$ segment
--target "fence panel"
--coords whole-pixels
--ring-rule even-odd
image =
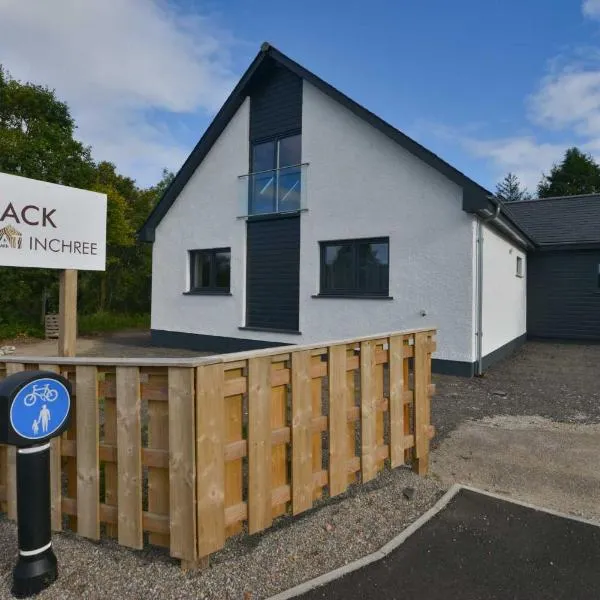
[[[145,535],[150,543],[165,546],[187,566],[197,565],[224,546],[227,538],[242,532],[245,526],[251,534],[268,528],[276,517],[308,511],[319,498],[340,495],[352,484],[372,480],[387,464],[394,468],[411,460],[415,471],[424,475],[427,470],[432,429],[430,421],[431,355],[435,350],[434,330],[403,331],[312,346],[287,347],[199,359],[159,359],[154,363],[124,359],[47,359],[48,365],[22,359],[0,361],[0,378],[23,369],[45,368],[66,375],[74,387],[74,410],[70,427],[62,437],[51,444],[52,529],[59,530],[63,524],[87,538],[116,537],[123,546],[143,548]],[[0,508],[16,519],[15,456],[13,448],[0,447]]]

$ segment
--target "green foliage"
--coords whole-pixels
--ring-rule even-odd
[[[502,181],[497,184],[496,189],[496,195],[506,202],[512,202],[517,201],[530,200],[531,196],[526,188],[522,188],[518,178],[514,173],[509,172]]]
[[[575,195],[600,192],[600,167],[592,157],[574,147],[567,150],[561,163],[552,167],[549,175],[544,175],[538,186],[538,194],[540,198],[549,197]]]
[[[133,180],[117,173],[115,165],[109,162],[93,163],[90,150],[74,138],[75,124],[67,105],[56,98],[55,92],[45,87],[13,80],[0,64],[0,171],[55,183],[100,191],[108,196],[107,223],[107,268],[105,272],[79,272],[78,303],[82,333],[93,330],[95,326],[86,327],[85,315],[92,315],[101,331],[119,328],[109,324],[145,322],[142,318],[125,316],[123,322],[117,319],[116,314],[141,315],[149,313],[151,288],[151,246],[137,242],[136,233],[173,178],[173,174],[165,170],[161,181],[154,188],[139,189]],[[21,324],[17,329],[40,328],[44,303],[49,312],[58,311],[58,272],[53,270],[0,268],[0,328],[10,328],[15,323]]]
[[[129,329],[149,328],[150,322],[150,314],[129,314],[102,312],[97,312],[89,315],[83,315],[79,318],[78,327],[79,333],[83,335]]]
[[[29,323],[0,323],[0,340],[11,340],[22,336],[31,337],[36,337],[40,338],[44,337],[44,332],[42,327],[33,325]]]

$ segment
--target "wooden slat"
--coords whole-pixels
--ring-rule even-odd
[[[313,484],[312,473],[313,469],[312,446],[312,404],[310,372],[311,368],[311,356],[310,351],[292,353],[292,511],[294,515],[298,514],[312,507],[313,499]]]
[[[286,362],[279,362],[271,364],[271,430],[283,429],[286,425],[287,409],[287,385],[289,382],[289,369],[286,368]],[[285,442],[273,445],[271,434],[271,487],[278,488],[287,484],[287,447]],[[286,510],[286,502],[272,506],[272,518],[285,514]]]
[[[6,503],[6,486],[7,458],[7,447],[1,444],[0,445],[0,512],[7,512]],[[3,374],[0,372],[0,376]]]
[[[60,357],[70,357],[75,356],[76,352],[77,330],[77,294],[78,274],[77,270],[71,269],[61,270],[59,276],[59,328],[58,351]]]
[[[358,407],[355,406],[355,370],[347,370],[346,375],[346,382],[347,388],[346,393],[347,415],[351,412],[358,412]],[[356,454],[356,419],[349,420],[347,416],[347,458],[353,458]],[[346,355],[347,363],[355,358],[354,350],[347,350]],[[357,478],[356,473],[348,473],[348,484],[355,483]]]
[[[60,437],[56,437],[50,440],[50,481],[51,503],[51,527],[53,531],[58,531],[62,530],[62,489],[61,448],[61,441]],[[48,371],[56,373],[61,372],[57,365],[40,364],[39,369],[43,371]]]
[[[170,531],[170,555],[193,564],[197,558],[196,495],[195,428],[196,424],[195,413],[196,409],[195,394],[195,369],[173,367],[169,369],[168,379],[169,397],[169,433]]]
[[[414,424],[415,446],[415,457],[414,470],[420,475],[426,474],[428,469],[429,439],[428,432],[429,423],[428,414],[429,397],[427,388],[428,382],[427,333],[415,333],[414,383]]]
[[[248,435],[249,447],[248,496],[248,527],[251,534],[262,530],[270,526],[272,522],[271,491],[271,435],[270,427],[271,417],[271,395],[270,377],[271,357],[250,358],[248,370],[249,390]]]
[[[344,492],[347,488],[348,478],[345,466],[348,456],[348,440],[346,424],[347,401],[346,360],[346,346],[331,346],[329,353],[329,492],[332,497]]]
[[[162,535],[168,534],[169,530],[169,517],[166,515],[158,515],[144,510],[142,518],[143,530]],[[116,526],[118,520],[118,510],[116,506],[108,505],[102,503],[100,506],[100,520],[105,523]],[[77,515],[77,502],[75,499],[62,497],[62,512],[67,515]]]
[[[392,336],[389,341],[390,355],[389,374],[390,396],[389,400],[390,422],[390,455],[392,469],[405,463],[404,447],[404,406],[403,393],[404,389],[403,352],[403,338],[400,336]]]
[[[118,536],[119,544],[138,549],[143,548],[142,500],[141,411],[139,368],[135,367],[117,367],[116,372],[117,406],[118,487]]]
[[[225,381],[224,394],[225,397],[243,394],[247,392],[247,379],[244,377],[238,377]]]
[[[114,458],[111,458],[110,463],[103,455],[102,444],[100,450],[100,460],[104,461],[104,502],[108,505],[116,506],[118,501],[118,481],[117,458],[116,448],[117,444],[117,417],[116,394],[116,375],[114,371],[104,373],[104,429],[104,443],[114,447],[115,451]],[[106,524],[106,535],[112,538],[118,538],[118,530],[115,520],[115,524]],[[112,395],[109,395],[106,390],[108,381],[112,384]],[[63,454],[65,441],[63,439]],[[102,384],[100,388],[102,396]]]
[[[316,419],[325,420],[325,426],[327,426],[327,417],[322,416],[322,377],[327,376],[327,372],[328,364],[321,359],[321,355],[311,356],[311,397],[313,420],[313,424]],[[321,431],[325,431],[325,428],[315,429],[313,425],[312,446],[312,467],[313,473],[322,471],[323,466]],[[313,500],[319,499],[322,495],[322,487],[316,486],[313,489]]]
[[[75,367],[61,367],[61,375],[67,378],[71,383],[73,391],[74,401],[71,405],[71,409],[70,424],[67,430],[63,435],[61,439],[61,455],[62,453],[62,444],[66,441],[75,445],[77,440],[77,395],[76,374]],[[63,480],[66,476],[66,486],[63,486],[63,501],[66,494],[68,498],[76,499],[77,495],[78,482],[77,471],[77,461],[73,458],[65,458],[62,462],[62,472]],[[66,522],[68,528],[74,532],[78,531],[77,517],[76,513],[68,515]]]
[[[242,439],[243,419],[242,405],[243,401],[243,396],[240,394],[225,398],[225,443],[248,442]],[[241,458],[225,464],[225,509],[232,506],[236,506],[242,503],[243,493],[243,463]],[[244,360],[241,366],[225,371],[225,387],[229,381],[241,378],[246,364]],[[242,530],[243,523],[239,521],[234,523],[227,523],[226,532],[227,537],[237,534]],[[230,362],[226,367],[232,367]]]
[[[362,482],[366,483],[375,477],[377,472],[376,450],[377,446],[376,403],[376,396],[374,347],[371,341],[361,342],[361,352],[360,357],[361,367],[360,371],[361,377],[361,460]]]
[[[160,452],[167,460],[166,465],[159,465],[150,461],[151,457],[146,449],[142,449],[142,463],[148,467],[148,509],[150,513],[169,515],[170,503],[169,464],[168,460],[169,452],[169,404],[160,400],[155,400],[154,394],[152,399],[148,399],[148,445],[154,453],[154,458],[158,457]],[[166,547],[170,547],[170,535],[150,534],[149,543]],[[166,389],[167,398],[169,385],[168,370],[161,374],[164,380],[162,384]]]
[[[225,430],[225,407],[223,398],[224,382],[223,364],[198,367],[196,383],[196,433],[197,484],[198,556],[203,557],[222,548],[225,543],[225,470],[224,450]]]
[[[16,474],[16,448],[9,445],[6,449],[6,495],[7,515],[9,519],[17,520],[17,497]],[[6,363],[6,377],[13,375],[24,370],[24,365],[20,363]]]
[[[384,445],[384,425],[385,415],[383,407],[384,385],[384,366],[381,360],[377,361],[377,356],[384,353],[387,361],[387,351],[385,351],[378,345],[373,347],[374,351],[374,386],[375,394],[376,428],[376,443],[377,447]],[[377,471],[381,471],[385,465],[384,460],[378,457],[376,464]]]
[[[99,443],[98,376],[96,367],[91,366],[76,366],[77,392],[77,412],[76,425],[78,434],[77,439],[77,512],[78,534],[93,539],[100,539],[99,491]]]

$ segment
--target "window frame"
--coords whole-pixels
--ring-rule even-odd
[[[299,169],[299,180],[302,181],[302,135],[301,130],[293,130],[284,133],[253,140],[250,144],[250,153],[248,187],[247,212],[249,217],[273,216],[273,215],[297,213],[301,211],[301,205],[291,210],[280,210],[279,185],[280,174],[287,169],[289,174],[294,169]],[[256,203],[254,186],[258,175],[273,173],[273,188],[270,200],[272,210],[264,211],[254,211]],[[300,155],[296,164],[281,166],[281,151],[280,146],[282,141],[295,137],[300,140]],[[270,169],[257,169],[255,164],[254,153],[255,147],[269,143],[273,144],[272,156],[274,167]]]
[[[187,294],[227,295],[231,295],[231,247],[218,247],[220,248],[196,249],[188,250],[189,270],[189,281]],[[210,281],[208,286],[195,286],[195,274],[196,256],[201,255],[210,255],[210,270],[209,277]],[[219,253],[229,253],[229,285],[225,287],[216,286],[216,278],[217,274],[216,263],[216,255]]]
[[[378,237],[359,238],[319,241],[319,258],[320,272],[319,277],[320,287],[318,297],[337,297],[358,298],[389,299],[390,259],[390,243],[389,236],[382,236]],[[385,287],[378,290],[366,290],[360,289],[359,283],[360,275],[359,258],[360,246],[365,244],[387,244],[387,250],[388,260],[387,267],[388,271],[387,276],[387,281]],[[354,284],[352,288],[334,290],[326,288],[326,252],[328,247],[339,245],[352,245],[352,273]]]
[[[515,272],[516,277],[520,278],[524,278],[524,260],[522,256],[517,255],[516,258],[516,274]]]

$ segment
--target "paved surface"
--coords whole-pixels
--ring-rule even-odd
[[[430,600],[506,600],[591,600],[598,597],[600,588],[600,528],[551,515],[462,489],[448,506],[384,559],[299,597],[305,600],[369,600],[419,598]]]

